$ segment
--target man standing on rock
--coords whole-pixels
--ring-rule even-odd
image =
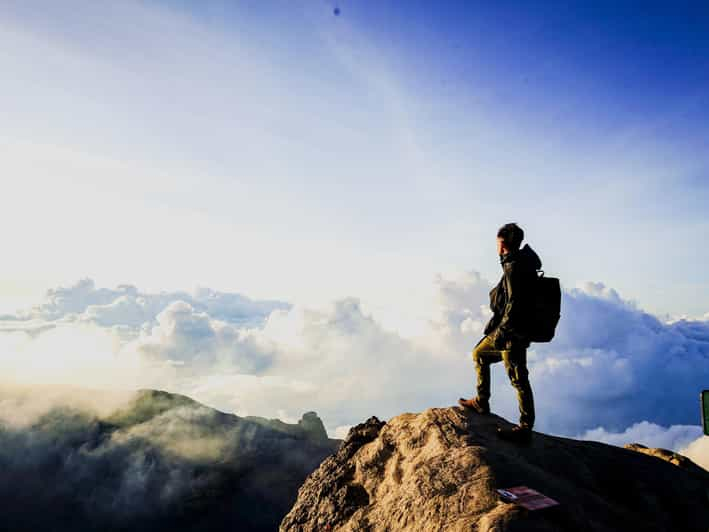
[[[541,269],[541,260],[528,244],[519,249],[525,233],[514,223],[507,223],[499,229],[497,235],[497,250],[503,271],[502,278],[490,292],[490,305],[493,315],[485,327],[484,336],[475,347],[472,353],[477,373],[477,396],[471,399],[459,399],[459,405],[472,409],[481,414],[489,414],[490,382],[490,364],[502,360],[511,383],[517,392],[520,414],[519,424],[510,429],[497,428],[499,436],[505,439],[525,442],[530,441],[535,417],[533,396],[526,363],[526,349],[530,346],[529,329],[533,303],[533,290],[537,275],[536,270]]]

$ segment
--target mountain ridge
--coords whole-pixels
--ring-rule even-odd
[[[189,397],[160,390],[141,389],[119,407],[104,415],[82,409],[73,404],[56,403],[25,426],[0,425],[0,500],[3,504],[0,526],[3,530],[105,531],[120,530],[149,531],[174,530],[274,530],[293,503],[299,487],[309,472],[338,447],[341,440],[328,438],[321,420],[313,411],[305,413],[299,423],[291,424],[254,416],[241,417],[213,409]],[[10,402],[6,390],[0,390],[0,398],[21,411],[22,402],[33,398],[27,391],[17,402]]]

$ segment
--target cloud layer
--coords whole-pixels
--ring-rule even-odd
[[[193,294],[182,292],[149,294],[127,285],[114,289],[98,288],[89,280],[49,292],[43,304],[0,320],[0,368],[9,380],[87,384],[120,388],[153,387],[184,393],[221,410],[295,420],[306,410],[317,410],[332,433],[374,414],[386,419],[398,413],[454,403],[456,397],[474,392],[474,368],[470,354],[490,314],[487,297],[492,284],[472,270],[454,277],[433,279],[439,299],[414,337],[385,328],[357,297],[343,298],[317,309],[275,301],[254,301],[242,295],[201,290]],[[615,442],[631,437],[653,446],[687,447],[698,435],[699,413],[697,395],[709,380],[709,321],[701,320],[662,321],[621,297],[616,291],[596,281],[563,290],[562,316],[555,339],[549,344],[532,344],[528,357],[539,430]],[[516,398],[500,363],[493,367],[493,409],[510,419],[517,419]]]
[[[614,445],[621,446],[631,443],[640,442],[649,447],[677,450],[685,449],[692,443],[701,439],[702,431],[701,426],[689,425],[675,425],[667,427],[644,421],[632,425],[622,432],[610,432],[601,427],[587,431],[578,437],[582,439],[598,441]]]
[[[214,319],[240,325],[254,325],[264,320],[274,309],[290,309],[290,304],[280,301],[256,301],[240,294],[219,292],[204,288],[199,288],[192,293],[180,292],[145,293],[130,285],[120,285],[115,289],[97,288],[92,279],[83,279],[71,286],[48,290],[44,301],[28,310],[19,312],[15,315],[5,315],[0,317],[8,329],[14,324],[41,322],[48,325],[57,322],[90,322],[104,327],[119,326],[139,329],[144,324],[154,322],[159,314],[172,302],[183,301],[199,312],[207,314]]]

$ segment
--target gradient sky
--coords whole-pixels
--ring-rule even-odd
[[[582,281],[601,281],[651,313],[696,316],[709,312],[709,250],[709,8],[706,3],[598,2],[434,2],[413,1],[205,2],[3,1],[0,8],[0,173],[5,191],[0,197],[0,222],[5,229],[0,264],[0,312],[35,302],[44,290],[88,276],[104,287],[130,282],[148,290],[184,289],[199,285],[255,296],[315,304],[350,294],[393,314],[414,314],[433,297],[431,281],[436,273],[475,269],[493,283],[501,275],[493,237],[502,223],[518,221],[543,260],[545,271],[570,288]]]

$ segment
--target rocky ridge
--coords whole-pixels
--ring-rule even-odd
[[[419,414],[405,413],[385,423],[374,417],[352,428],[336,454],[325,459],[300,488],[296,503],[280,525],[280,531],[348,531],[443,530],[447,531],[582,530],[706,531],[709,525],[709,474],[684,457],[670,461],[662,450],[626,449],[596,442],[574,440],[535,432],[529,446],[501,441],[495,434],[497,426],[510,424],[496,415],[482,416],[457,407],[428,409]],[[533,511],[502,500],[495,489],[521,485],[535,489],[559,502],[559,506]]]

